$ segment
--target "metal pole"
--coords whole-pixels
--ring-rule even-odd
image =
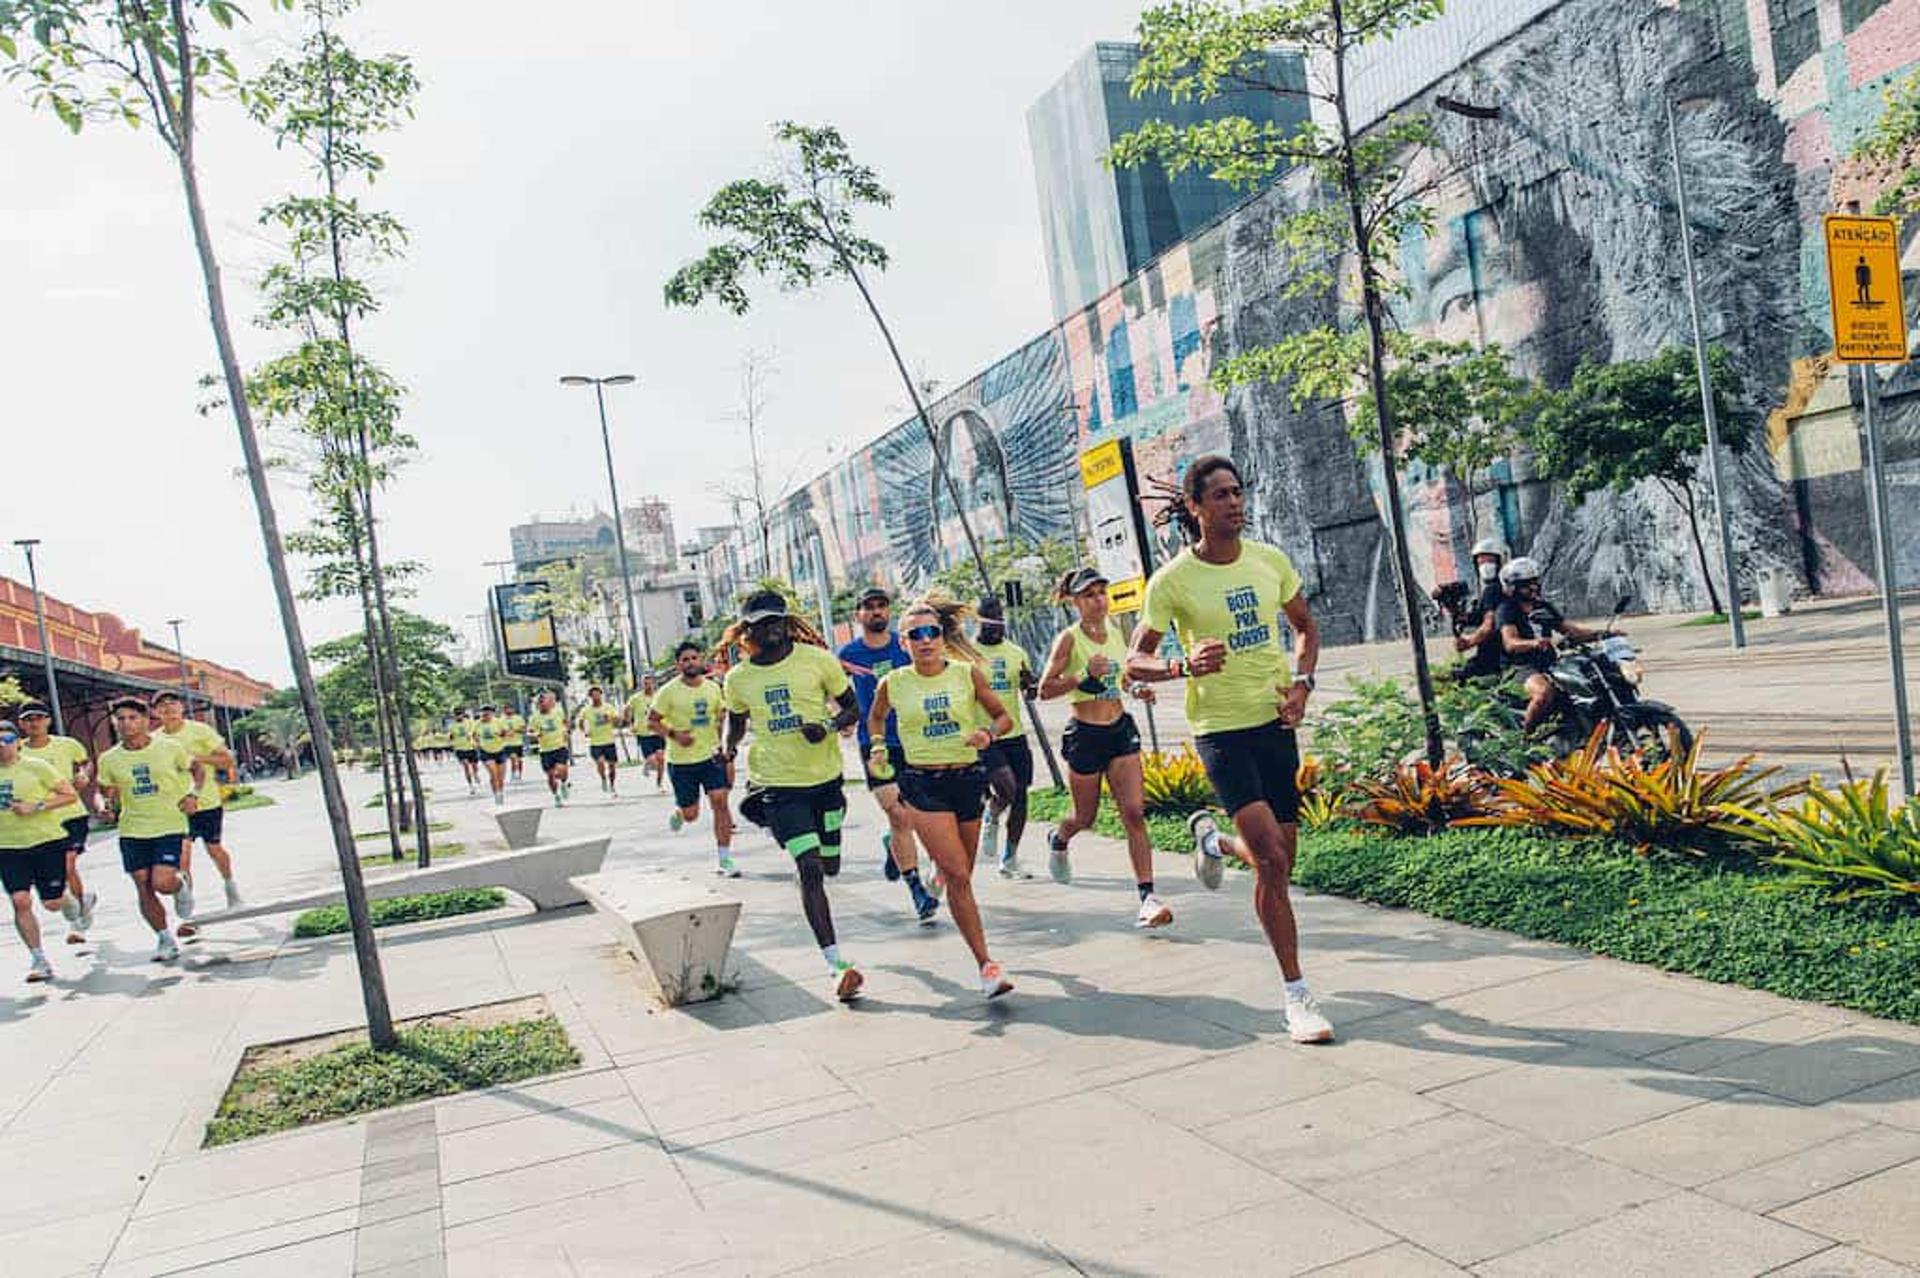
[[[1731,532],[1729,505],[1723,480],[1716,409],[1698,297],[1698,283],[1692,246],[1687,189],[1681,160],[1673,102],[1670,97],[1664,102],[1680,223],[1680,235],[1693,340],[1705,428],[1709,481],[1717,516],[1732,649],[1740,652],[1746,645],[1740,595]]]
[[[1915,769],[1904,665],[1896,560],[1892,539],[1882,444],[1874,419],[1877,392],[1875,368],[1870,364],[1859,365],[1862,394],[1861,430],[1865,438],[1869,511],[1872,524],[1876,575],[1882,592],[1892,686],[1898,760],[1905,798],[1915,795]]]
[[[57,683],[57,678],[45,614],[43,597],[38,586],[34,550],[40,540],[28,538],[14,541],[24,551],[28,568],[30,589],[33,596],[40,649],[42,656],[44,677],[47,685],[47,699],[51,709],[56,733],[65,735],[65,727]]]
[[[643,642],[633,595],[633,588],[624,535],[624,527],[611,448],[602,381],[597,379],[593,382],[599,413],[616,536],[616,546],[628,621],[628,658],[633,686],[637,687],[642,667],[640,656]]]
[[[190,712],[192,708],[192,694],[189,685],[188,671],[181,634],[183,619],[169,619],[167,623],[173,630],[178,664],[180,689],[186,707]]]

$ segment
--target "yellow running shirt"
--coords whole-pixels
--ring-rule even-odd
[[[590,746],[613,745],[621,712],[609,703],[604,702],[597,706],[589,703],[581,708],[578,717],[579,726],[587,735]]]
[[[567,749],[569,745],[569,729],[565,714],[557,707],[550,711],[537,710],[528,718],[528,726],[535,737],[537,748],[543,752]]]
[[[526,733],[526,722],[518,713],[509,713],[501,717],[502,729],[506,737],[506,744],[508,748],[523,746]]]
[[[975,697],[973,665],[950,659],[939,674],[926,677],[910,666],[893,669],[878,684],[886,689],[898,732],[909,766],[968,764],[978,762],[978,750],[966,742],[967,735],[976,730],[983,715]]]
[[[748,661],[731,668],[724,683],[723,702],[728,711],[750,716],[753,738],[749,751],[749,778],[762,786],[796,788],[817,785],[841,778],[843,771],[840,743],[831,725],[838,697],[852,687],[836,656],[812,644],[799,644],[781,661],[767,666]],[[826,726],[826,736],[818,743],[808,742],[799,730],[804,722]]]
[[[1000,698],[1012,721],[1012,727],[1002,740],[1026,735],[1020,689],[1021,675],[1032,667],[1027,654],[1020,645],[1008,639],[995,644],[975,644],[976,649],[984,660],[982,664],[989,686]],[[981,721],[986,727],[984,713]]]
[[[475,747],[484,754],[497,754],[505,748],[508,738],[504,728],[504,721],[500,718],[476,720],[473,726],[473,736]]]
[[[1147,587],[1142,623],[1152,630],[1175,633],[1183,649],[1191,655],[1203,639],[1224,641],[1228,653],[1222,670],[1186,680],[1186,713],[1193,733],[1201,735],[1258,727],[1278,719],[1280,694],[1292,683],[1290,664],[1282,643],[1283,607],[1300,593],[1301,580],[1286,554],[1274,546],[1243,540],[1239,558],[1231,565],[1216,565],[1200,560],[1188,549],[1153,574]]]
[[[201,721],[186,719],[176,734],[160,728],[153,734],[179,744],[192,759],[226,750],[226,743],[215,729]],[[222,807],[222,792],[216,769],[212,764],[203,764],[204,778],[198,793],[199,811],[209,811]]]
[[[194,791],[190,758],[176,742],[155,732],[145,747],[135,751],[120,743],[101,756],[96,777],[100,785],[114,789],[120,810],[119,833],[139,839],[174,834],[185,835],[188,826],[186,813],[179,808],[180,801]]]
[[[22,755],[11,765],[0,765],[0,853],[39,847],[65,838],[63,821],[82,810],[71,804],[23,816],[13,814],[10,806],[18,801],[31,805],[51,797],[55,784],[64,779],[51,764],[40,758]]]
[[[1077,682],[1087,678],[1089,662],[1095,654],[1104,654],[1112,664],[1100,680],[1104,687],[1097,693],[1091,693],[1076,687],[1067,694],[1069,702],[1078,703],[1100,700],[1117,702],[1121,695],[1121,683],[1127,651],[1127,639],[1110,618],[1104,642],[1095,643],[1078,622],[1068,629],[1072,646],[1065,673]]]
[[[694,741],[690,746],[681,746],[670,734],[667,738],[667,758],[669,763],[685,765],[703,762],[713,756],[719,748],[719,727],[724,708],[722,685],[713,679],[704,678],[697,687],[689,685],[684,679],[677,678],[652,697],[651,707],[669,729],[691,733]],[[636,720],[638,731],[647,733],[646,720]]]
[[[637,690],[625,704],[624,711],[636,736],[648,734],[647,720],[653,704],[653,696]]]
[[[29,745],[23,738],[20,744],[22,752],[25,756],[39,759],[50,764],[61,779],[72,780],[75,768],[86,763],[89,757],[87,748],[74,738],[58,735],[50,735],[45,746],[37,747]]]
[[[454,749],[463,751],[473,749],[473,720],[464,717],[457,720],[451,725],[448,735]]]

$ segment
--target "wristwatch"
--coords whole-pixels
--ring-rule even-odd
[[[1301,672],[1295,676],[1294,682],[1302,686],[1310,693],[1314,692],[1317,686],[1315,675],[1311,672]]]

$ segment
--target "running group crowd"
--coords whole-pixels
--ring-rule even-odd
[[[423,746],[452,750],[474,794],[483,775],[496,805],[534,749],[556,806],[569,802],[572,729],[584,731],[603,793],[617,795],[619,728],[632,727],[655,785],[672,784],[675,832],[711,810],[716,873],[737,877],[730,798],[741,744],[749,745],[740,815],[768,832],[794,863],[803,911],[838,999],[857,998],[866,978],[839,947],[826,882],[840,873],[846,804],[840,735],[858,737],[867,785],[888,821],[881,840],[885,878],[903,883],[917,918],[931,923],[944,902],[976,965],[983,997],[1001,998],[1014,984],[991,954],[972,879],[978,853],[991,853],[1003,878],[1031,878],[1019,857],[1034,769],[1022,699],[1066,698],[1072,717],[1061,739],[1073,809],[1047,834],[1048,872],[1058,883],[1072,882],[1071,840],[1096,821],[1103,783],[1122,823],[1138,898],[1135,927],[1169,926],[1174,913],[1157,894],[1145,819],[1140,734],[1124,700],[1152,700],[1155,682],[1185,679],[1187,720],[1231,834],[1207,811],[1191,818],[1196,878],[1218,889],[1228,856],[1253,867],[1253,908],[1285,980],[1285,1027],[1296,1042],[1330,1042],[1334,1032],[1305,982],[1288,888],[1297,842],[1299,753],[1294,735],[1313,690],[1320,638],[1294,566],[1279,548],[1244,538],[1246,499],[1236,465],[1222,456],[1192,463],[1166,511],[1189,545],[1148,580],[1140,621],[1129,636],[1111,621],[1107,578],[1093,566],[1066,573],[1056,596],[1077,613],[1038,668],[1008,635],[999,600],[989,594],[972,607],[935,591],[906,604],[896,631],[892,596],[876,587],[858,598],[856,635],[837,651],[775,591],[752,594],[715,655],[745,654],[721,676],[699,643],[682,642],[664,687],[649,676],[623,708],[596,687],[571,719],[544,690],[528,715],[484,705]],[[114,705],[121,743],[99,760],[99,791],[120,808],[121,850],[162,961],[177,954],[160,898],[170,896],[181,921],[192,917],[191,843],[204,840],[235,901],[230,860],[220,842],[217,769],[233,767],[224,743],[165,693],[152,710],[132,698]],[[83,936],[95,902],[75,873],[87,819],[72,809],[88,767],[83,747],[47,733],[45,707],[27,706],[19,730],[0,722],[0,862],[37,981],[49,974],[30,900],[32,890]],[[1161,655],[1169,631],[1183,656]],[[923,878],[918,849],[933,863]]]

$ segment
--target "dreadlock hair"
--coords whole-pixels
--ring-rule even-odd
[[[917,615],[930,615],[937,619],[941,627],[943,641],[949,653],[968,663],[980,664],[984,659],[965,634],[964,625],[966,619],[977,614],[974,607],[955,598],[941,588],[933,588],[913,601],[902,615],[902,620]]]
[[[1234,461],[1222,455],[1204,455],[1190,464],[1178,485],[1158,477],[1151,481],[1152,492],[1141,500],[1158,502],[1162,506],[1155,514],[1152,522],[1155,527],[1175,526],[1187,544],[1198,543],[1202,534],[1196,511],[1204,492],[1207,479],[1221,469],[1229,470],[1237,481],[1243,479]]]
[[[758,651],[748,636],[750,627],[744,622],[735,622],[723,632],[715,646],[708,654],[709,659],[723,659],[730,648],[737,647],[749,656]],[[831,647],[818,630],[807,619],[790,613],[785,619],[789,635],[795,645],[808,644],[825,649]]]

